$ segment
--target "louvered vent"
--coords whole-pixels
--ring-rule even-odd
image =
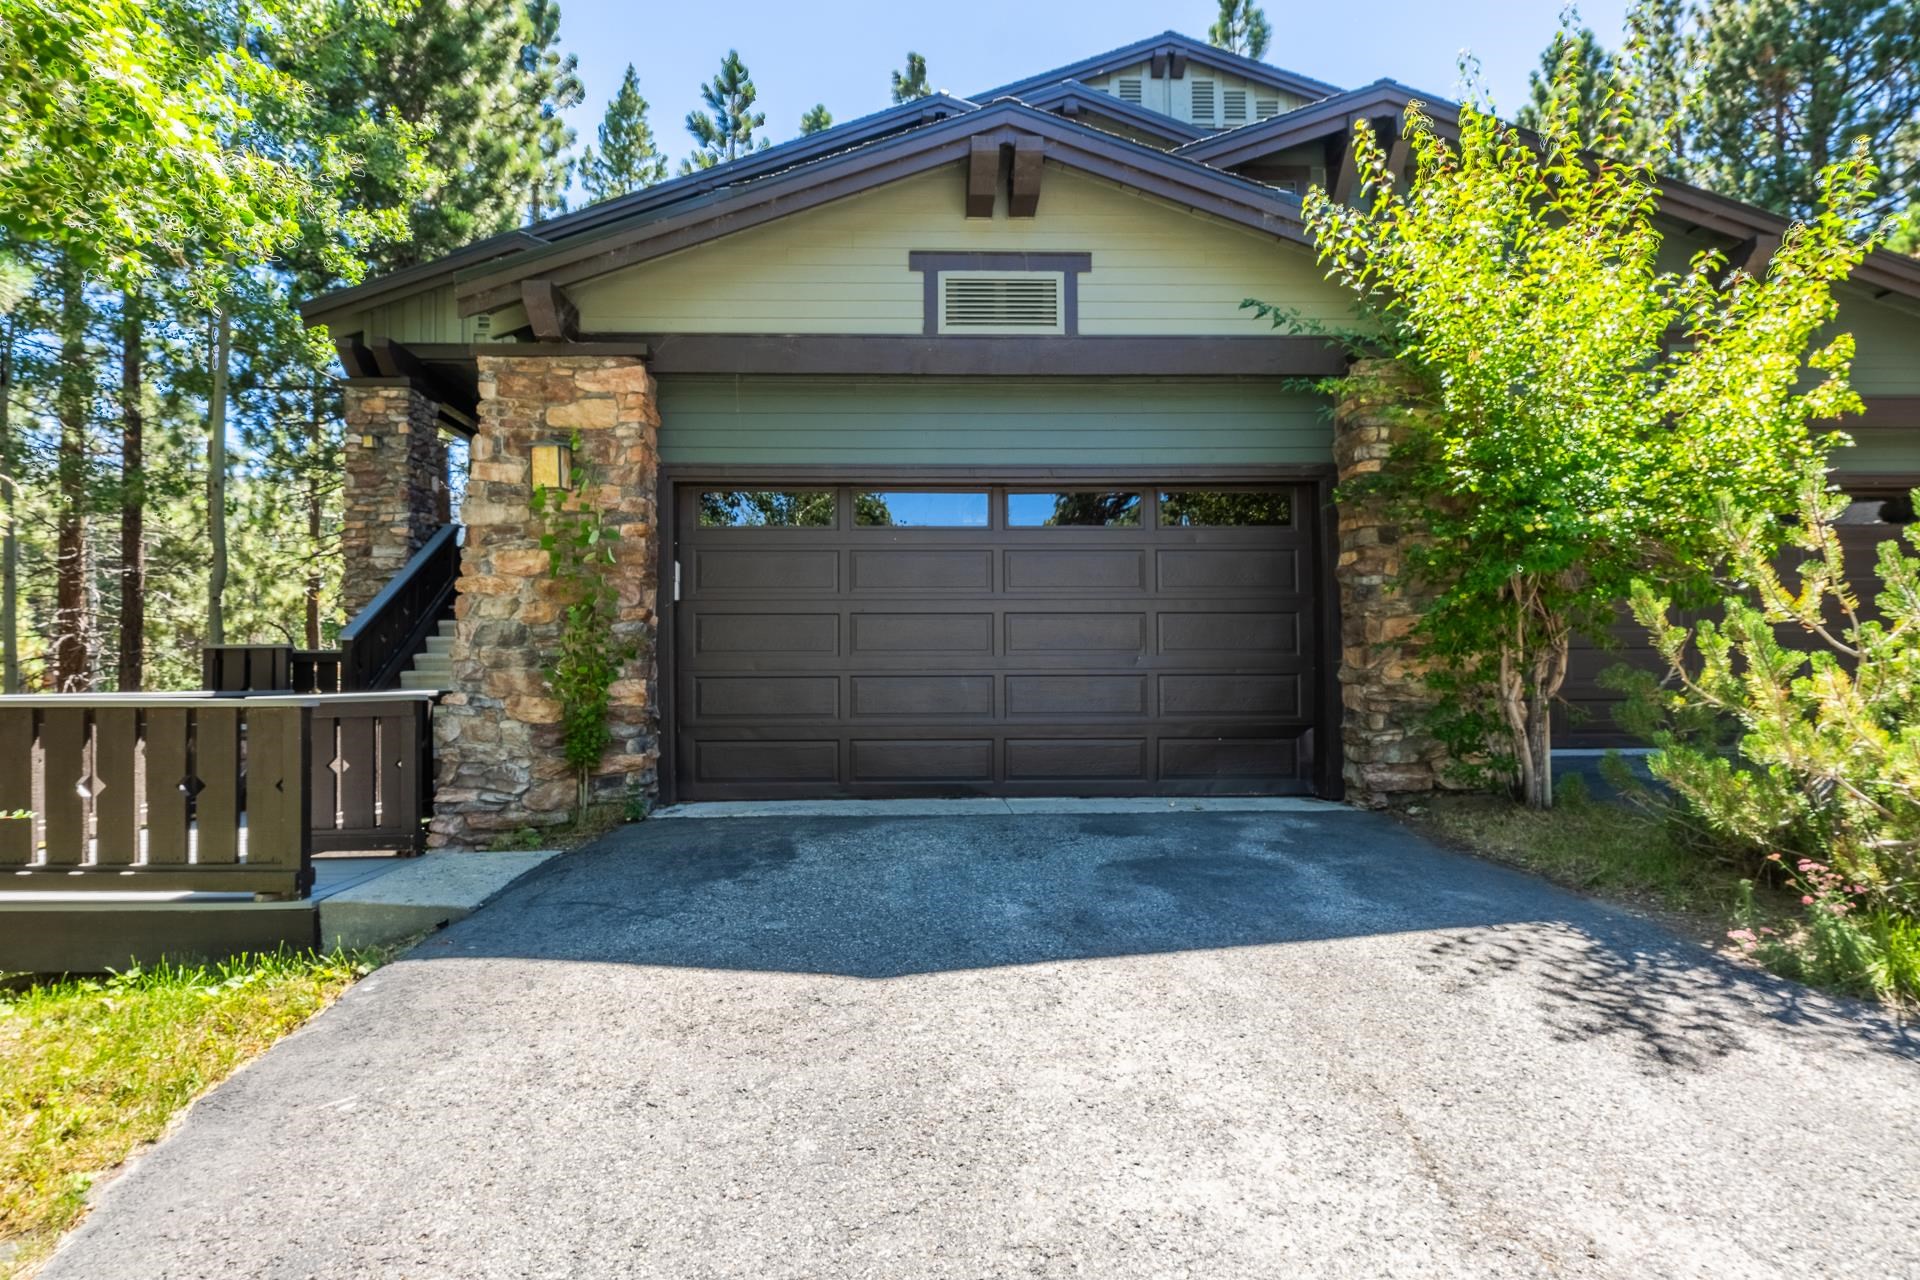
[[[1265,120],[1273,117],[1279,113],[1279,102],[1278,98],[1258,97],[1255,103],[1255,118],[1259,120]]]
[[[979,272],[953,271],[940,274],[940,331],[947,333],[1064,333],[1064,273],[1052,272]]]
[[[1192,117],[1195,122],[1210,123],[1214,121],[1216,113],[1215,82],[1208,80],[1195,80],[1191,87]]]
[[[1143,81],[1135,76],[1130,78],[1120,78],[1117,82],[1117,95],[1121,101],[1137,105],[1143,102]]]
[[[1222,91],[1222,101],[1224,122],[1230,125],[1246,123],[1247,117],[1247,92],[1243,89],[1229,88]]]

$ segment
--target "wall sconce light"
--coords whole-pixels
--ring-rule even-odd
[[[548,439],[535,442],[532,446],[531,459],[532,485],[537,488],[570,490],[572,485],[571,446],[566,440]]]

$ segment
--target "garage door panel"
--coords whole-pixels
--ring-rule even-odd
[[[971,613],[916,613],[856,612],[850,618],[851,645],[853,654],[966,654],[991,655],[993,648],[993,614],[989,612]]]
[[[840,552],[832,549],[782,549],[757,538],[752,546],[700,549],[692,557],[692,589],[697,592],[723,592],[836,593],[839,588]]]
[[[1311,791],[1318,599],[1307,528],[1161,526],[1156,492],[1145,486],[1136,524],[1007,527],[1009,488],[974,482],[991,493],[988,527],[902,528],[858,523],[854,486],[836,486],[830,527],[703,528],[686,489],[679,503],[677,559],[703,564],[676,601],[674,725],[679,793],[688,799],[910,794],[1233,794]],[[1312,510],[1312,490],[1287,486],[1296,512]]]
[[[705,719],[744,718],[758,720],[804,719],[829,721],[839,717],[839,677],[829,676],[700,676],[694,681],[696,714]]]
[[[1298,674],[1252,675],[1233,673],[1185,675],[1162,675],[1159,683],[1161,715],[1169,717],[1260,718],[1294,719],[1303,715],[1302,681]]]
[[[963,782],[986,783],[993,781],[993,743],[991,739],[955,740],[855,739],[852,743],[852,782]]]
[[[1137,612],[1117,613],[1031,613],[1010,611],[1006,616],[1006,646],[1009,654],[1126,654],[1145,653],[1147,646],[1146,614]]]
[[[1007,780],[1014,782],[1031,782],[1091,780],[1145,782],[1149,777],[1147,768],[1149,743],[1147,738],[1096,739],[1034,739],[1010,738],[1005,743]]]
[[[1061,592],[1143,590],[1147,587],[1145,549],[1065,549],[1025,548],[1005,551],[1007,590],[1011,592],[1043,590]]]
[[[745,612],[741,613],[702,613],[693,627],[695,658],[732,654],[838,655],[839,649],[840,617],[837,613],[809,614]]]
[[[1175,779],[1284,779],[1296,776],[1303,768],[1302,741],[1299,737],[1250,739],[1161,737],[1158,742],[1161,777]]]
[[[993,717],[994,677],[989,674],[940,676],[917,674],[894,676],[855,675],[850,678],[850,714],[856,718],[875,716],[984,719]]]
[[[1007,675],[1006,680],[1006,706],[1008,717],[1035,717],[1126,716],[1136,718],[1148,715],[1148,678],[1145,674],[1105,675]]]
[[[852,590],[859,592],[892,591],[953,591],[986,592],[992,589],[992,555],[990,550],[889,549],[885,550],[855,550],[850,553]]]
[[[1262,550],[1246,547],[1223,547],[1215,549],[1184,548],[1159,550],[1156,557],[1159,590],[1165,592],[1235,590],[1246,591],[1294,592],[1300,589],[1301,578],[1298,552],[1294,549]]]
[[[702,739],[693,746],[694,776],[701,783],[791,783],[832,785],[839,780],[839,744],[837,740],[722,740]]]
[[[1199,612],[1161,613],[1158,617],[1160,632],[1160,653],[1168,655],[1204,654],[1211,657],[1223,654],[1238,657],[1297,656],[1301,655],[1302,616],[1293,612],[1234,613],[1208,610]]]

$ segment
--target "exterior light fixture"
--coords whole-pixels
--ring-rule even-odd
[[[570,490],[572,486],[572,448],[568,441],[548,439],[535,442],[532,446],[531,457],[532,485],[537,488]]]

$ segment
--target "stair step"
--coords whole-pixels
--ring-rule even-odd
[[[415,672],[443,677],[451,674],[451,660],[445,655],[420,654],[416,657],[410,669]]]
[[[450,654],[453,641],[451,636],[435,634],[426,638],[426,647],[425,652],[429,654]]]
[[[400,685],[401,689],[442,691],[446,689],[448,681],[436,674],[416,671],[407,671],[400,674]]]
[[[453,618],[446,618],[439,621],[436,634],[440,637],[451,638],[454,634],[457,620]]]

